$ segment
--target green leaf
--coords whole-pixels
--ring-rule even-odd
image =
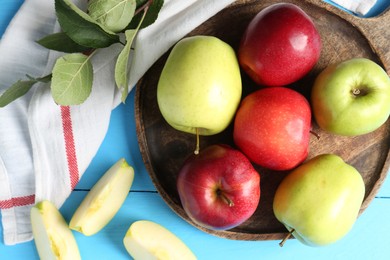
[[[88,3],[88,9],[90,17],[105,27],[114,32],[119,32],[126,28],[132,19],[134,15],[136,7],[136,0],[90,0]]]
[[[56,14],[61,27],[64,32],[75,42],[80,45],[92,48],[104,48],[109,46],[115,43],[119,42],[119,36],[114,33],[109,31],[102,27],[96,22],[92,18],[82,11],[69,0],[55,0],[55,4]]]
[[[117,87],[122,91],[122,102],[125,102],[126,99],[128,94],[128,62],[131,49],[131,47],[134,37],[136,34],[137,30],[127,30],[126,32],[125,30],[126,40],[126,44],[124,48],[119,55],[116,63],[115,70],[115,79]]]
[[[116,63],[115,70],[115,79],[117,87],[122,91],[122,96],[121,101],[125,103],[126,97],[127,99],[129,89],[128,86],[128,67],[129,59],[131,48],[132,45],[136,35],[140,28],[142,22],[146,15],[147,11],[146,8],[141,19],[141,20],[137,28],[136,29],[128,30],[125,31],[126,40],[126,44],[125,46],[119,55]]]
[[[25,75],[31,80],[34,80],[38,82],[40,82],[47,83],[51,81],[52,75],[53,74],[48,74],[50,75],[42,76],[44,77],[35,78],[29,75]]]
[[[143,19],[140,29],[144,28],[154,23],[158,17],[158,15],[164,3],[164,0],[153,0],[151,4],[148,9],[148,11],[146,15]],[[134,17],[126,29],[133,29],[137,27],[142,19],[143,15],[142,12],[134,16]],[[142,2],[137,2],[137,9],[139,3],[145,4],[149,1],[140,1]]]
[[[3,93],[0,97],[0,107],[4,107],[19,98],[26,94],[32,87],[35,83],[41,82],[48,83],[51,79],[51,74],[48,75],[40,78],[34,78],[28,75],[27,74],[28,80],[20,80],[15,83],[4,92]]]
[[[73,41],[67,34],[63,32],[58,32],[60,33],[55,33],[47,36],[37,41],[37,43],[48,49],[49,49],[62,52],[71,53],[80,52],[84,52],[91,49],[91,48],[83,46],[80,45]]]
[[[35,80],[19,80],[6,90],[0,97],[0,107],[4,107],[18,98],[26,94],[37,81]]]
[[[51,89],[53,98],[56,103],[60,105],[77,105],[83,103],[89,96],[91,92],[93,80],[93,69],[92,64],[90,61],[90,56],[77,53],[78,54],[68,54],[58,59],[55,64],[52,73],[52,80]]]
[[[137,8],[137,9],[144,5],[148,0],[136,0]]]

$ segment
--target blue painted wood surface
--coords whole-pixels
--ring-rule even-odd
[[[388,178],[369,207],[357,221],[350,233],[340,241],[330,246],[318,248],[307,247],[294,240],[288,241],[283,248],[279,248],[278,241],[241,241],[229,240],[213,236],[200,231],[184,221],[173,212],[164,202],[153,185],[143,164],[137,142],[134,119],[134,91],[132,91],[127,100],[126,104],[122,104],[113,111],[107,135],[94,159],[74,191],[60,210],[68,222],[74,211],[90,188],[109,167],[121,157],[125,157],[130,164],[135,168],[135,179],[130,193],[123,206],[113,220],[99,233],[90,237],[74,232],[83,259],[130,259],[121,241],[130,225],[135,220],[146,219],[162,224],[178,236],[192,249],[199,259],[346,259],[390,259],[390,182]],[[39,259],[33,241],[14,246],[7,246],[3,244],[2,229],[0,224],[0,259]],[[10,20],[23,2],[23,0],[0,0],[0,35],[3,34]],[[373,11],[369,15],[376,15],[389,5],[388,0],[379,0]]]

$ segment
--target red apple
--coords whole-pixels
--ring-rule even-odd
[[[211,145],[204,149],[197,155],[193,155],[186,160],[178,175],[177,184],[178,191],[183,208],[192,221],[201,226],[209,229],[218,230],[223,230],[230,229],[241,224],[253,215],[259,203],[260,197],[260,175],[253,167],[250,161],[241,152],[226,145]]]
[[[305,160],[308,154],[311,124],[311,112],[309,103],[305,97],[296,91],[285,87],[270,87],[258,90],[250,94],[243,99],[237,112],[234,123],[233,138],[235,143],[246,156],[253,162],[261,166],[274,170],[288,170],[293,168]]]
[[[283,86],[295,82],[306,74],[312,69],[319,59],[322,45],[320,35],[310,17],[300,8],[294,4],[286,3],[278,3],[265,8],[256,15],[247,27],[242,38],[238,52],[239,62],[245,72],[258,84],[268,86]]]

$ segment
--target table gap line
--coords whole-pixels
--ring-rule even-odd
[[[133,193],[131,192],[138,193],[156,193],[157,195],[158,191],[152,190],[130,190],[129,193]],[[88,192],[92,189],[87,189],[77,188],[72,191],[76,192]]]

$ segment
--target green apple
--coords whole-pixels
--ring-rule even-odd
[[[361,175],[354,167],[344,162],[339,156],[332,154],[323,154],[315,157],[309,160],[294,170],[282,180],[276,191],[273,203],[273,209],[276,217],[292,234],[296,238],[303,243],[312,246],[321,246],[333,243],[345,236],[350,230],[355,222],[359,213],[365,193],[365,185]]]
[[[67,260],[65,259],[74,260],[81,259],[77,244],[72,232],[61,214],[54,204],[49,201],[46,200],[39,202],[31,208],[31,220],[33,237],[40,259],[58,259]]]
[[[115,163],[99,180],[88,193],[79,206],[72,217],[69,226],[72,229],[82,233],[85,235],[89,236],[94,234],[101,230],[113,218],[124,202],[130,190],[134,177],[134,169],[122,158]]]
[[[184,242],[166,228],[154,222],[145,220],[140,220],[133,223],[128,230],[123,240],[124,245],[129,254],[135,259],[139,259],[182,260],[192,260],[197,258],[193,253],[184,243]]]
[[[211,135],[216,134],[224,130],[232,120],[239,104],[242,92],[242,87],[240,71],[238,61],[235,53],[232,47],[216,37],[199,35],[200,36],[187,37],[179,41],[173,48],[165,64],[159,79],[157,91],[157,99],[159,108],[165,120],[175,129],[189,133],[196,134],[198,130],[200,135]]]
[[[318,75],[313,86],[311,98],[315,120],[321,128],[335,134],[350,136],[366,134],[375,130],[385,123],[390,114],[390,78],[380,65],[366,58],[355,58],[340,63],[329,66]]]

